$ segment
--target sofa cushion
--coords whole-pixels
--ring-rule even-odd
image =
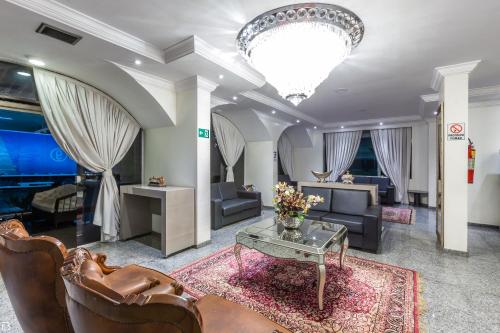
[[[314,210],[317,211],[330,212],[331,206],[332,190],[327,188],[307,187],[302,187],[302,192],[303,192],[305,196],[312,195],[318,195],[324,198],[324,202],[314,206]]]
[[[346,214],[355,215],[363,215],[369,205],[370,200],[370,196],[369,191],[356,190],[338,189],[333,189],[332,194],[332,207],[331,211],[334,213]]]
[[[321,222],[322,221],[338,224],[346,225],[348,232],[357,233],[363,233],[363,217],[361,216],[342,214],[335,213],[331,213],[326,215],[321,218]]]
[[[226,200],[222,201],[222,212],[223,216],[227,216],[235,214],[245,210],[259,207],[259,201],[255,199],[229,199],[231,200]]]
[[[236,186],[235,186],[234,182],[222,182],[224,183],[219,183],[220,192],[221,194],[222,200],[229,200],[238,198]]]
[[[221,184],[219,183],[214,183],[212,184],[211,185],[211,199],[213,200],[218,199],[222,199],[219,186]]]
[[[372,177],[364,176],[354,176],[354,183],[357,184],[371,184],[372,182]]]
[[[372,184],[377,184],[378,186],[378,190],[381,191],[385,191],[390,184],[390,179],[387,177],[372,177]]]
[[[316,220],[321,220],[319,219],[329,213],[324,211],[310,210],[309,210],[308,214],[305,215],[306,220],[307,219]]]

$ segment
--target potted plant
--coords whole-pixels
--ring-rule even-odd
[[[298,191],[293,187],[284,182],[280,182],[273,187],[273,189],[275,194],[273,198],[273,202],[278,222],[282,223],[284,227],[290,229],[299,228],[303,221],[305,216],[311,207],[323,202],[325,201],[322,197],[313,195],[306,196],[301,192]]]

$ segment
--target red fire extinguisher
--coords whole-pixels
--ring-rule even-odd
[[[468,154],[468,182],[469,184],[473,184],[474,178],[474,170],[475,164],[476,150],[474,147],[473,142],[472,142],[469,137]]]

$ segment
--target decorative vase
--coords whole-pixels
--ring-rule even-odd
[[[287,229],[297,229],[301,226],[303,222],[303,218],[302,218],[298,216],[287,216],[286,218],[278,219],[281,224]]]
[[[299,229],[286,229],[281,233],[280,238],[281,239],[286,241],[297,242],[303,239],[303,234],[301,230]]]

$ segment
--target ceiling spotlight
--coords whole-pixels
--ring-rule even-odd
[[[315,129],[317,129],[317,126],[312,127]]]
[[[223,74],[219,74],[218,78],[221,80],[225,77],[224,76]]]
[[[29,58],[28,60],[30,64],[34,65],[35,66],[44,67],[46,65],[44,61],[37,59],[33,58]]]
[[[271,111],[272,114],[276,114],[276,111],[274,110]]]
[[[237,96],[233,96],[232,98],[235,102],[238,98]]]
[[[343,129],[344,129],[344,128],[343,124],[340,128]]]
[[[434,115],[438,115],[438,111],[434,111],[433,113]]]
[[[30,73],[23,71],[18,71],[17,74],[24,77],[30,77],[31,75]]]
[[[139,65],[138,66],[142,64],[142,61],[139,59],[137,59],[134,61],[135,65]]]
[[[317,88],[330,74],[333,69],[342,63],[351,52],[362,40],[364,32],[364,25],[360,18],[350,10],[332,4],[316,3],[305,3],[282,7],[263,13],[247,23],[240,31],[237,37],[237,45],[240,53],[252,67],[264,75],[266,81],[277,89],[279,95],[296,106],[304,100],[312,96]]]
[[[296,121],[296,123],[300,123],[301,122],[298,118]]]
[[[379,123],[380,127],[381,126],[385,124],[382,122]]]

